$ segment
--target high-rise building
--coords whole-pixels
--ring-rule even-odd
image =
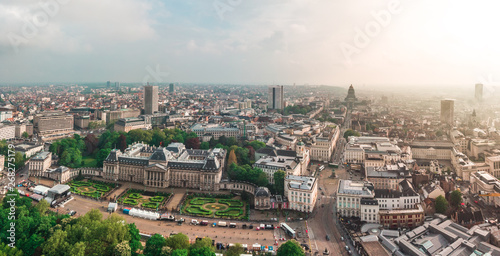
[[[169,86],[169,93],[171,94],[175,93],[175,85],[172,83],[170,83]]]
[[[270,86],[268,90],[268,108],[271,109],[284,109],[284,93],[283,86]]]
[[[120,82],[115,82],[115,88],[118,89],[120,88]]]
[[[475,84],[475,98],[477,102],[481,102],[483,98],[483,84]]]
[[[111,86],[111,82],[109,81],[107,81],[107,88],[110,88]]]
[[[441,100],[441,115],[440,117],[441,123],[446,124],[453,125],[454,123],[454,100],[450,99],[443,99],[445,100]]]
[[[158,86],[153,86],[147,85],[145,86],[144,87],[144,113],[147,114],[152,114],[158,111],[158,97],[159,99],[158,92]]]

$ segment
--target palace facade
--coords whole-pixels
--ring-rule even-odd
[[[156,147],[147,145],[140,143],[134,143],[123,152],[117,149],[112,150],[106,159],[103,164],[103,178],[113,181],[125,181],[141,183],[149,187],[167,188],[168,187],[177,187],[190,188],[209,191],[218,190],[218,185],[221,180],[222,174],[225,164],[225,160],[226,150],[217,148],[208,150],[192,149],[186,149],[182,143],[172,143],[166,147]]]

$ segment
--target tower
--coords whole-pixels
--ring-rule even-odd
[[[483,84],[475,84],[475,98],[476,102],[482,102],[483,96]]]
[[[144,86],[144,114],[153,114],[158,111],[158,86],[152,86],[148,85]]]
[[[111,82],[109,81],[107,81],[107,88],[110,88],[111,86]]]
[[[175,85],[172,83],[170,83],[169,86],[169,93],[171,94],[175,93]]]
[[[284,93],[283,86],[270,86],[268,89],[268,109],[277,109],[281,110],[284,109]]]
[[[440,120],[442,124],[447,124],[453,126],[454,122],[454,100],[452,99],[443,99],[445,100],[441,100],[441,111]]]

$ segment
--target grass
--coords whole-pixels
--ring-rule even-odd
[[[245,212],[247,208],[244,202],[238,199],[217,198],[197,197],[186,199],[183,207],[184,211],[190,214],[202,216],[208,216],[214,214],[215,217],[224,218],[238,219],[242,219],[246,217]]]
[[[97,167],[97,160],[94,158],[90,156],[85,156],[83,157],[82,158],[82,167]]]
[[[97,198],[97,199],[104,196],[104,194],[108,192],[115,187],[115,185],[110,183],[101,182],[85,181],[87,182],[81,181],[71,181],[67,183],[71,188],[71,192],[77,194],[84,195],[92,197]]]
[[[133,206],[139,206],[144,208],[155,209],[161,206],[163,202],[169,198],[170,194],[164,193],[156,194],[156,196],[152,196],[144,194],[144,191],[136,190],[129,190],[126,194],[118,198],[118,202],[128,205]]]

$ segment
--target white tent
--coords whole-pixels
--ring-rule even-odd
[[[160,215],[159,213],[148,211],[143,210],[139,209],[132,208],[129,212],[129,215],[142,218],[154,220],[159,219]]]
[[[34,187],[33,192],[37,194],[39,194],[45,196],[47,195],[48,190],[50,190],[50,188],[42,185],[38,185]]]

